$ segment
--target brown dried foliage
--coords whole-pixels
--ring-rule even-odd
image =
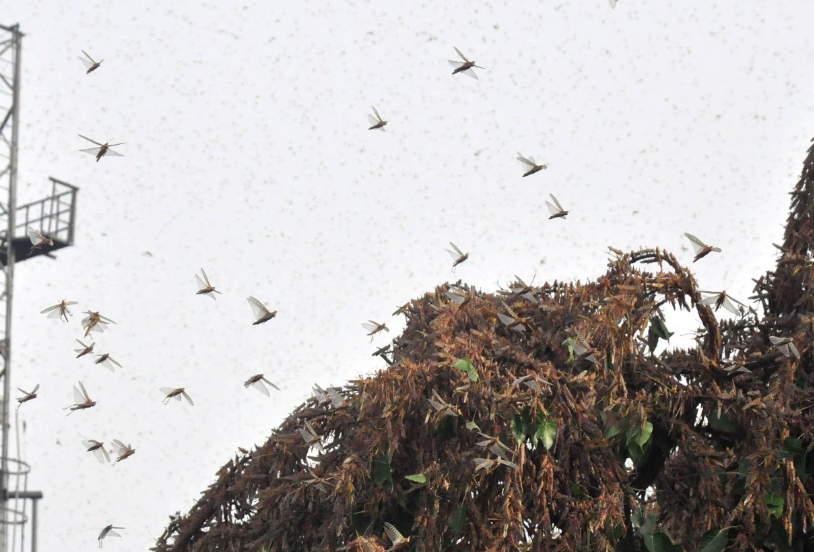
[[[814,146],[795,190],[778,268],[757,280],[755,299],[764,307],[762,319],[753,311],[736,320],[719,321],[700,300],[693,275],[670,254],[657,249],[612,255],[606,275],[586,284],[547,283],[533,289],[539,303],[507,290],[487,295],[463,286],[470,298],[460,306],[446,298],[447,285],[401,308],[408,326],[394,344],[390,366],[371,377],[350,382],[340,393],[349,405],[338,409],[313,399],[297,408],[260,448],[228,462],[189,514],[173,517],[157,544],[156,551],[379,551],[392,545],[382,531],[388,521],[412,540],[401,549],[421,551],[510,550],[672,550],[669,540],[691,550],[808,549],[814,521],[812,435],[814,396],[811,338],[814,331],[811,249],[814,244]],[[678,350],[655,357],[646,345],[655,318],[665,306],[696,311],[702,323],[694,350]],[[496,437],[512,451],[505,456],[516,468],[495,463],[476,472],[475,458],[498,459],[478,433]],[[324,453],[306,444],[298,431],[306,419],[325,440]],[[575,328],[584,336],[597,362],[587,359],[588,351],[572,359],[566,339],[575,337]],[[769,336],[793,337],[802,358],[786,357],[770,343]],[[533,435],[543,421],[556,423],[557,433],[549,450]],[[524,328],[504,325],[496,314],[507,314],[501,300],[509,305]],[[543,394],[513,381],[528,374],[536,375]],[[470,359],[478,381],[453,365],[461,358]],[[433,390],[460,415],[432,407]],[[426,483],[405,478],[422,473]]]

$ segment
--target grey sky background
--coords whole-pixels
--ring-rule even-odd
[[[623,0],[611,11],[606,0],[570,2],[158,2],[78,2],[0,0],[2,24],[20,23],[24,37],[19,203],[47,196],[49,175],[79,186],[76,247],[17,265],[13,335],[13,388],[41,384],[40,397],[20,409],[22,455],[33,467],[28,488],[42,490],[40,541],[42,550],[89,548],[105,524],[124,525],[123,538],[106,540],[106,549],[146,550],[176,510],[186,512],[237,448],[263,442],[289,411],[308,397],[312,383],[337,384],[384,367],[371,353],[404,327],[389,314],[405,302],[458,277],[488,292],[511,281],[515,273],[527,281],[594,279],[605,271],[608,244],[623,250],[659,245],[693,264],[686,231],[724,250],[692,266],[702,289],[726,290],[744,302],[755,278],[772,266],[795,181],[813,132],[814,97],[808,92],[814,48],[808,24],[814,13],[809,1],[672,3]],[[84,309],[98,310],[118,323],[97,337],[97,352],[110,352],[125,368],[112,373],[72,353]],[[100,465],[80,444],[80,436],[131,443],[138,452],[116,467]],[[118,143],[124,157],[95,159],[77,150],[91,146],[76,134]],[[62,298],[80,302],[69,325],[49,320],[38,312]],[[81,379],[98,406],[66,417],[61,408],[73,403],[71,387]],[[450,74],[455,45],[482,67],[478,80]],[[248,294],[279,311],[276,320],[253,328]],[[195,295],[194,273],[203,267],[222,294],[217,301]],[[268,398],[241,384],[260,371],[283,389]],[[163,386],[186,387],[196,404],[161,404]],[[387,322],[392,332],[370,343],[359,323],[371,319]],[[549,164],[549,168],[524,180],[516,152]],[[545,202],[552,192],[572,215],[549,222]],[[455,273],[445,249],[450,239],[471,256]],[[698,327],[692,316],[668,316],[669,329],[685,333]],[[371,104],[390,122],[385,133],[367,130]],[[80,49],[105,60],[98,71],[85,76]],[[675,336],[673,344],[691,344],[691,336]]]

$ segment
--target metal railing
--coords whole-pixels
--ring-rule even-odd
[[[27,238],[27,227],[31,226],[40,231],[48,237],[70,245],[74,244],[74,221],[76,209],[76,199],[78,188],[60,180],[50,177],[52,188],[52,195],[41,200],[18,206],[13,239],[20,238]],[[0,215],[0,227],[1,229],[4,216]],[[0,235],[5,234],[0,229]]]

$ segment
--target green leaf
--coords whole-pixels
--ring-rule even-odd
[[[710,427],[717,431],[730,434],[735,434],[739,433],[738,427],[733,418],[726,413],[722,413],[719,418],[717,409],[713,409],[708,415],[708,422]]]
[[[535,433],[535,440],[537,439],[541,440],[544,447],[549,450],[553,447],[558,431],[558,425],[551,419],[540,422]]]
[[[414,475],[409,475],[405,476],[405,479],[421,484],[425,484],[427,481],[426,476],[423,474],[416,474]]]
[[[451,525],[453,529],[457,532],[461,530],[466,524],[467,516],[467,511],[465,506],[463,503],[456,511],[453,515],[451,519]]]
[[[374,458],[374,480],[377,484],[386,481],[393,483],[391,472],[390,460],[386,454],[380,454]]]
[[[478,374],[473,365],[470,359],[467,357],[458,360],[453,366],[453,367],[461,370],[466,372],[472,382],[478,382],[479,380]]]
[[[651,437],[653,429],[653,424],[649,422],[645,422],[644,426],[641,432],[635,440],[638,445],[643,448],[649,441]]]
[[[669,338],[675,333],[669,332],[664,322],[660,316],[653,316],[650,320],[653,330],[659,338],[669,341]]]
[[[469,430],[478,430],[480,429],[478,425],[473,421],[472,421],[465,423],[465,427]]]
[[[658,335],[652,325],[648,328],[648,334],[647,341],[649,352],[652,354],[658,345],[659,339]]]
[[[622,432],[622,431],[623,430],[615,425],[612,426],[606,429],[605,436],[605,440],[609,440],[616,436]]]
[[[722,552],[728,541],[728,537],[726,532],[716,528],[708,531],[702,536],[700,544],[699,552]]]
[[[520,413],[516,414],[512,417],[511,428],[513,435],[518,444],[522,444],[525,442],[531,431],[531,409],[529,406],[525,406]]]
[[[574,340],[572,338],[568,338],[561,343],[566,346],[568,346],[567,347],[569,351],[569,357],[566,361],[566,363],[568,363],[574,361],[575,356],[573,344],[574,344]]]
[[[782,517],[783,510],[784,504],[784,500],[782,496],[775,494],[766,494],[764,498],[768,509],[771,515],[778,518]]]
[[[456,416],[443,416],[438,424],[437,431],[437,437],[441,442],[451,440],[455,435],[455,424]]]
[[[664,532],[660,532],[650,535],[644,535],[643,540],[649,552],[682,552],[682,547],[677,544],[673,544],[669,537]]]

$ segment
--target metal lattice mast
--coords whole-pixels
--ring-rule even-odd
[[[5,317],[0,322],[0,353],[3,359],[3,367],[0,376],[3,391],[0,418],[2,433],[0,496],[0,551],[5,552],[7,546],[9,471],[9,444],[11,387],[10,340],[11,332],[15,253],[12,243],[15,229],[17,173],[17,162],[19,131],[21,47],[22,35],[17,26],[0,28],[4,36],[0,37],[0,77],[2,89],[0,93],[0,114],[3,118],[0,127],[0,141],[6,150],[0,153],[0,232],[3,232],[0,248],[5,254],[6,262],[0,274],[0,316]]]

